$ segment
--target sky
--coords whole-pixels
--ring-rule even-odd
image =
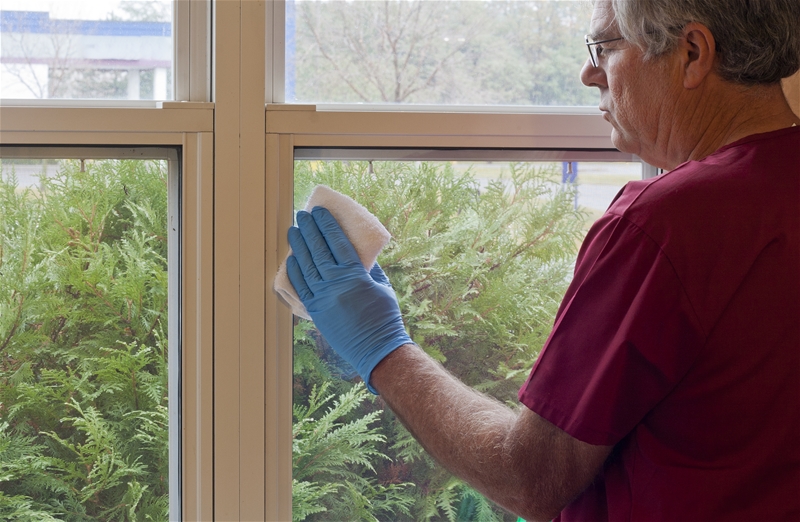
[[[35,11],[44,11],[50,13],[50,18],[92,20],[103,20],[108,18],[108,14],[126,0],[0,0],[0,10]],[[171,0],[159,0],[163,3],[171,3]]]

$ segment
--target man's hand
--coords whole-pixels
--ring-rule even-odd
[[[335,351],[353,366],[373,393],[377,393],[369,381],[373,368],[387,355],[398,347],[413,343],[405,330],[396,297],[388,279],[377,264],[368,272],[361,262],[353,246],[327,209],[316,207],[309,213],[301,210],[297,215],[298,227],[289,228],[288,239],[293,251],[286,264],[288,276],[309,314],[322,335]]]

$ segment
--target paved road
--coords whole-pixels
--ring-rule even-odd
[[[578,205],[596,210],[605,211],[621,188],[622,187],[611,185],[589,184],[579,184],[578,189]]]

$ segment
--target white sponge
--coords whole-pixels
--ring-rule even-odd
[[[390,239],[390,234],[377,218],[364,207],[351,198],[335,191],[324,185],[316,185],[305,206],[305,210],[309,212],[316,206],[327,208],[336,219],[346,235],[353,244],[363,265],[369,270],[375,263],[380,252]],[[286,273],[286,261],[284,260],[279,269],[275,278],[273,287],[282,300],[290,307],[295,315],[308,319],[310,318],[304,306],[300,300]]]

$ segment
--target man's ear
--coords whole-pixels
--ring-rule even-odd
[[[691,22],[684,27],[683,36],[678,45],[684,75],[683,82],[686,89],[694,89],[700,86],[708,75],[713,72],[717,55],[716,50],[716,43],[713,35],[707,26],[696,22]]]

